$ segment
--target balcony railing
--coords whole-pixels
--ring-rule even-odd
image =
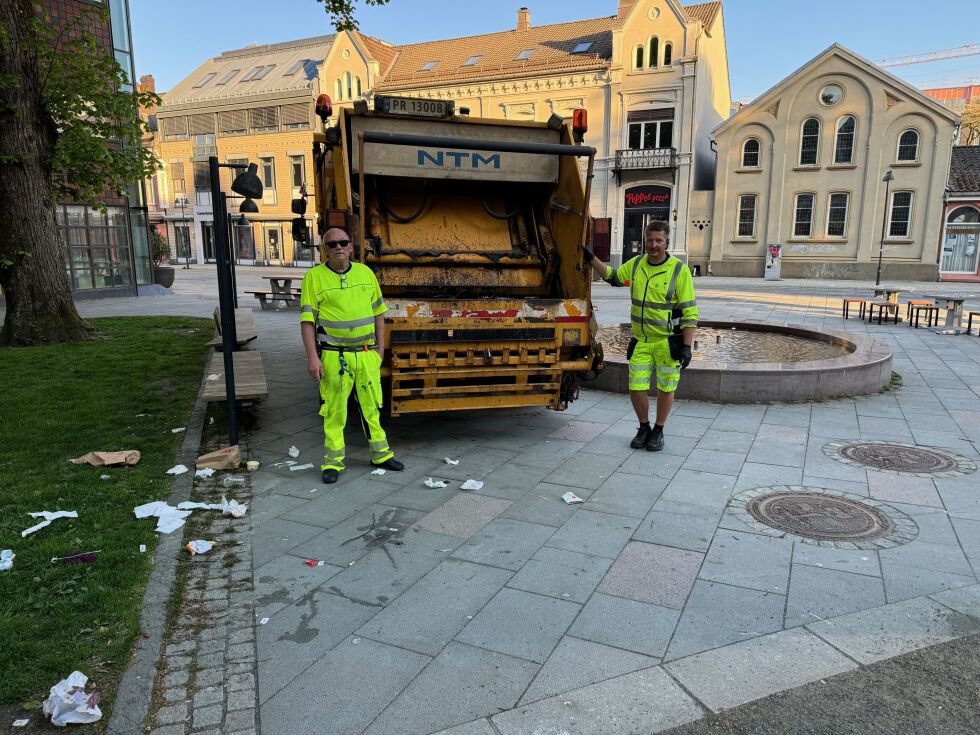
[[[651,148],[649,149],[633,149],[617,150],[615,170],[619,171],[628,170],[643,170],[676,168],[676,150],[672,148]]]

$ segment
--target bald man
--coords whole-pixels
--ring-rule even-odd
[[[385,323],[383,315],[387,309],[376,277],[366,265],[350,261],[352,250],[350,238],[344,230],[332,228],[325,233],[322,240],[326,261],[308,271],[302,282],[301,305],[301,331],[308,362],[308,374],[318,382],[322,401],[320,412],[324,420],[325,447],[321,481],[326,484],[335,484],[344,468],[345,449],[344,432],[347,419],[347,405],[351,389],[355,390],[370,448],[372,465],[395,471],[403,471],[404,465],[395,459],[380,423],[382,396],[380,369],[384,352]]]

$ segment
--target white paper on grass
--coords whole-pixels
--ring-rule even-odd
[[[202,554],[206,553],[212,549],[214,545],[210,542],[205,540],[193,540],[185,546],[192,555]]]
[[[562,498],[566,504],[574,504],[583,503],[584,501],[573,493],[569,491],[564,494]]]
[[[374,470],[369,474],[374,475],[381,476],[386,474],[386,470],[382,468],[378,468]]]
[[[216,471],[212,468],[205,468],[196,470],[195,477],[202,478],[210,478]]]
[[[153,501],[134,508],[134,515],[139,519],[154,517],[159,519],[155,530],[159,533],[168,534],[184,525],[186,517],[191,514],[191,510],[182,510],[174,507],[163,501]]]
[[[179,427],[171,430],[172,433],[175,434],[184,432],[186,429],[186,427]]]
[[[21,534],[23,538],[49,525],[53,521],[62,518],[78,518],[77,512],[73,511],[58,511],[52,512],[44,511],[28,513],[33,518],[44,518],[44,520],[31,527],[27,528]]]
[[[315,466],[311,463],[306,464],[291,466],[289,471],[298,471],[311,469]]]
[[[4,549],[0,554],[0,571],[7,571],[11,569],[13,565],[13,561],[16,556],[11,549]]]
[[[296,458],[299,456],[300,452],[296,446],[291,446],[288,451],[289,456]]]
[[[461,490],[474,491],[478,491],[484,487],[484,483],[482,481],[478,481],[471,479],[467,479],[461,486]]]
[[[183,464],[179,464],[166,471],[166,474],[175,476],[183,474],[189,471],[187,467]]]
[[[435,489],[444,488],[448,486],[447,482],[440,480],[435,480],[430,477],[423,482],[428,488]]]
[[[48,697],[43,704],[43,710],[44,714],[51,717],[52,724],[59,726],[70,724],[86,724],[98,721],[103,716],[98,705],[100,698],[99,693],[86,694],[84,690],[88,679],[82,672],[75,671],[67,678],[59,682],[52,687]]]
[[[444,461],[446,464],[455,466],[459,464],[460,460],[458,459],[449,459],[451,458],[445,456]]]
[[[243,517],[247,511],[247,505],[240,504],[237,500],[229,501],[222,495],[222,502],[209,504],[189,501],[184,501],[178,504],[177,508],[180,510],[185,510],[189,511],[197,509],[210,510],[220,510],[224,514],[239,518]]]

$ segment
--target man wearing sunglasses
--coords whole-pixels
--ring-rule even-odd
[[[352,250],[349,236],[342,229],[330,228],[323,237],[325,262],[309,270],[303,278],[301,298],[301,331],[308,362],[308,374],[318,382],[322,401],[320,411],[324,421],[325,448],[321,479],[327,484],[336,483],[344,466],[345,451],[344,432],[347,419],[347,405],[351,389],[355,390],[365,431],[368,437],[372,465],[395,471],[403,471],[404,465],[395,459],[380,423],[382,396],[380,370],[384,349],[385,324],[383,315],[387,309],[376,277],[366,265],[350,261]]]

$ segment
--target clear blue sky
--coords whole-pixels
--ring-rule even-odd
[[[971,0],[825,0],[821,3],[805,3],[794,0],[726,0],[724,7],[733,100],[753,99],[835,41],[871,60],[881,59],[980,43],[980,2]],[[153,73],[159,91],[166,91],[211,56],[252,43],[272,43],[333,32],[322,5],[314,0],[238,0],[170,0],[166,2],[130,0],[137,75]],[[532,24],[543,24],[615,14],[619,0],[526,0],[478,2],[463,0],[392,0],[388,6],[361,8],[358,15],[362,30],[396,44],[504,30],[515,26],[517,8],[523,4],[530,8]],[[942,86],[980,81],[980,55],[948,61],[891,68],[892,72],[915,85]]]

